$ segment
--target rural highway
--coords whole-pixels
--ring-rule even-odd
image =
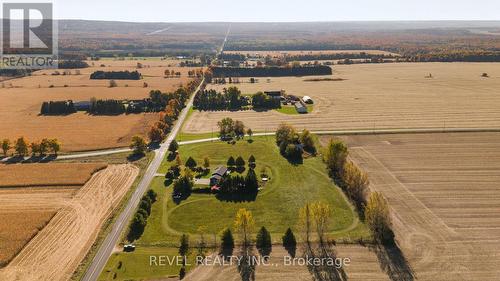
[[[135,191],[129,200],[123,212],[119,215],[110,232],[104,240],[82,279],[84,281],[96,281],[104,268],[115,246],[118,242],[121,235],[127,226],[142,197],[150,185],[156,174],[168,150],[170,143],[174,140],[181,129],[184,122],[188,114],[189,109],[193,106],[194,97],[204,84],[204,78],[193,94],[187,105],[180,114],[176,123],[166,140],[161,145],[159,149],[155,151],[155,157],[147,169]]]

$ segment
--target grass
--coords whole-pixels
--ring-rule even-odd
[[[280,108],[275,110],[278,112],[283,114],[292,115],[298,115],[301,113],[298,113],[295,107],[296,106],[283,106]],[[313,105],[307,105],[308,113],[310,113],[313,111],[314,107]]]
[[[369,232],[365,225],[359,222],[357,215],[345,198],[340,189],[333,184],[327,174],[323,162],[318,158],[305,159],[303,164],[295,165],[289,162],[280,155],[272,137],[255,137],[253,144],[242,140],[234,146],[223,142],[204,143],[181,146],[179,152],[183,161],[190,156],[200,163],[206,155],[210,158],[212,169],[219,165],[224,165],[230,156],[241,156],[247,160],[252,153],[257,159],[257,173],[265,165],[272,175],[272,179],[260,193],[255,202],[247,202],[239,203],[218,201],[213,195],[194,194],[179,205],[175,205],[170,196],[170,190],[163,191],[163,178],[156,178],[152,188],[161,192],[163,198],[153,206],[153,213],[143,236],[138,242],[145,245],[150,244],[155,244],[165,245],[170,243],[169,238],[176,237],[183,233],[196,234],[199,227],[204,226],[209,234],[216,234],[226,227],[231,227],[236,211],[241,208],[246,208],[252,211],[256,221],[256,227],[266,226],[273,235],[273,240],[278,243],[281,236],[288,227],[295,228],[298,221],[298,210],[307,203],[320,200],[329,203],[334,211],[331,226],[329,230],[331,238],[344,238],[369,237]],[[163,173],[172,163],[164,162],[159,172]]]
[[[259,194],[255,202],[238,203],[218,201],[212,194],[194,194],[178,205],[172,199],[172,187],[165,185],[163,177],[156,177],[153,181],[151,187],[158,195],[158,200],[154,203],[144,232],[140,239],[133,243],[138,247],[134,253],[115,253],[108,262],[99,280],[111,280],[116,276],[116,280],[137,280],[163,277],[178,274],[179,266],[149,267],[149,256],[154,255],[176,255],[180,235],[185,233],[190,235],[190,243],[192,248],[198,240],[198,228],[202,226],[206,227],[205,238],[209,246],[214,246],[214,242],[218,242],[221,229],[232,226],[236,211],[240,208],[246,208],[252,211],[256,222],[255,229],[265,226],[272,234],[273,243],[280,243],[282,235],[289,226],[297,232],[298,210],[308,202],[321,200],[330,204],[333,212],[329,234],[330,238],[356,239],[360,237],[370,238],[369,230],[358,218],[353,208],[346,200],[340,189],[333,184],[327,174],[323,162],[318,158],[305,159],[303,164],[295,165],[289,162],[280,155],[273,137],[254,137],[254,142],[241,141],[234,145],[223,142],[212,142],[180,146],[179,152],[183,160],[191,156],[200,163],[205,156],[209,156],[212,170],[217,166],[225,164],[229,156],[242,156],[245,160],[254,155],[257,161],[256,172],[265,166],[268,170],[271,180]],[[172,164],[165,160],[160,169],[162,173]],[[118,262],[122,261],[122,267],[118,269]]]
[[[178,248],[148,247],[150,248],[138,248],[136,251],[128,253],[122,252],[113,254],[110,258],[106,266],[100,276],[98,280],[139,280],[155,278],[177,277],[181,268],[175,259],[178,255]],[[195,257],[192,255],[188,257],[188,265],[186,269],[189,270],[195,262]],[[160,257],[165,257],[164,263],[155,263],[155,258],[158,262]]]

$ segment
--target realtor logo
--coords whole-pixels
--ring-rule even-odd
[[[8,69],[32,69],[57,68],[57,45],[56,22],[53,18],[53,3],[3,3],[2,7],[3,11],[2,29],[1,60],[1,68]]]

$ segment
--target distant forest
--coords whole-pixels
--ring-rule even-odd
[[[263,67],[253,68],[231,67],[213,67],[211,68],[213,75],[213,77],[217,78],[230,77],[267,77],[290,76],[301,76],[324,75],[332,75],[332,69],[327,66],[317,65],[319,66],[311,66],[289,67]]]

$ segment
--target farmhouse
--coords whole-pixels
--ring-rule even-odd
[[[220,183],[221,180],[227,175],[228,171],[229,170],[225,167],[221,166],[215,170],[210,179],[210,186],[214,186]]]
[[[297,102],[295,103],[295,107],[297,111],[297,112],[303,114],[308,113],[308,110],[306,106],[301,102]]]
[[[265,91],[264,93],[269,97],[273,99],[276,99],[280,100],[281,98],[284,94],[285,93],[284,90],[279,90],[281,91]]]

